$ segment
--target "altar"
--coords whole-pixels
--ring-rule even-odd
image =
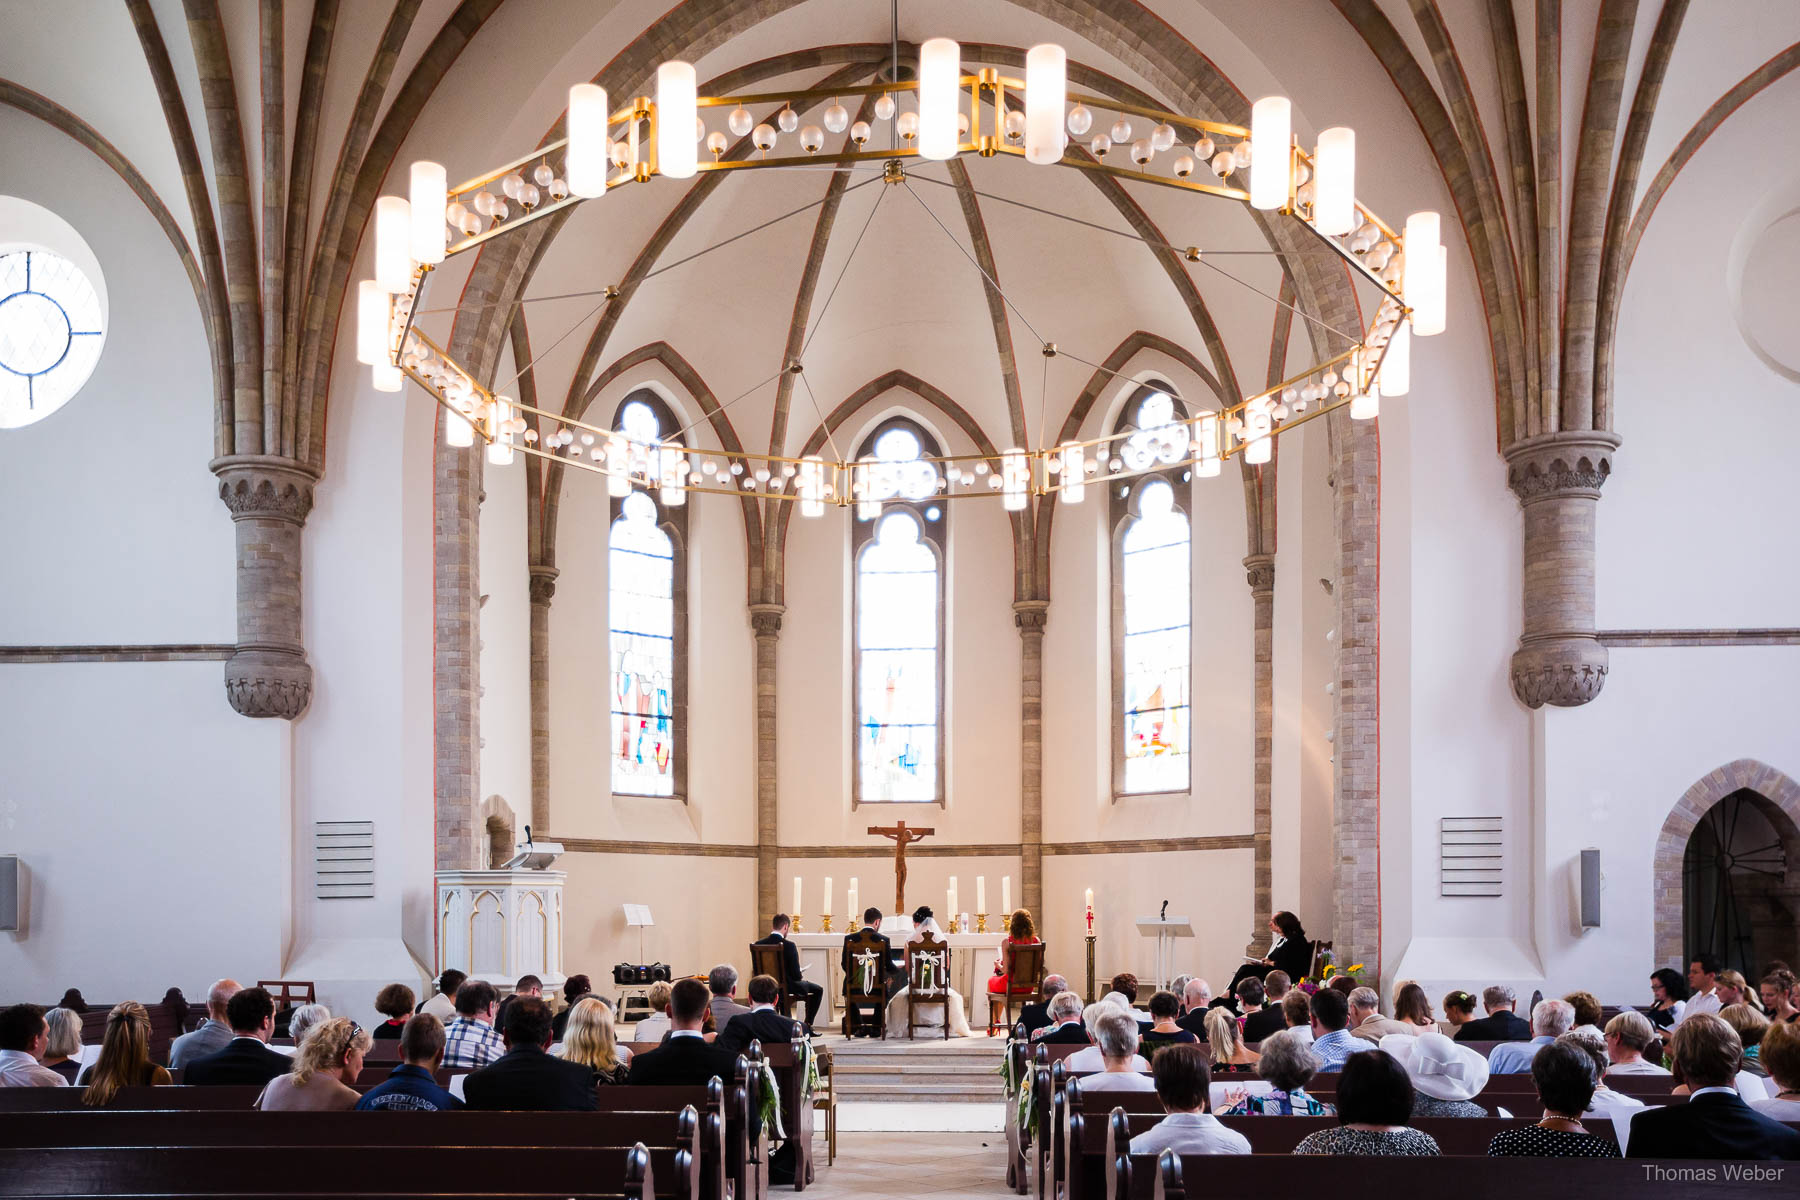
[[[945,935],[951,950],[952,986],[964,999],[971,1025],[978,1029],[986,1024],[985,990],[1006,933],[992,927],[989,933],[958,933]],[[799,932],[790,935],[799,953],[803,969],[803,978],[824,988],[825,996],[822,1013],[829,1014],[828,1020],[835,1026],[844,983],[841,955],[847,930],[829,933]],[[911,926],[909,921],[907,933],[890,933],[896,952],[902,951]]]

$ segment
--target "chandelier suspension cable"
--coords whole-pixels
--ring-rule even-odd
[[[876,199],[841,268],[812,322],[812,327],[803,340],[798,360],[794,365],[806,390],[818,420],[825,433],[834,457],[843,458],[832,430],[826,421],[824,412],[804,375],[803,364],[812,341],[822,327],[824,319],[836,294],[852,263],[861,244],[873,221],[885,194],[885,190],[876,193]]]

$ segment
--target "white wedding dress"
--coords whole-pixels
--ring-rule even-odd
[[[886,1015],[887,1037],[907,1039],[908,1019],[910,1008],[909,988],[903,988],[890,1000]],[[921,1007],[914,1025],[914,1034],[918,1039],[943,1037],[945,1010],[934,1000]],[[948,1009],[949,1037],[972,1037],[963,997],[954,988],[946,988],[949,998]],[[947,942],[946,936],[933,918],[918,928],[908,940],[908,946],[920,940],[923,933],[928,931],[940,941]]]

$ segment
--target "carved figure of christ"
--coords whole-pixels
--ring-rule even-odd
[[[905,914],[904,894],[907,871],[905,859],[905,847],[910,844],[935,833],[935,828],[909,828],[904,821],[899,821],[894,827],[868,827],[868,834],[887,837],[896,843],[895,864],[896,887],[895,914]]]

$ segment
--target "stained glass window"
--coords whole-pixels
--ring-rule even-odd
[[[20,427],[44,418],[71,399],[90,376],[98,360],[104,339],[101,305],[92,283],[73,262],[48,251],[18,249],[0,255],[0,428]]]
[[[680,544],[666,526],[679,524],[685,509],[664,510],[650,494],[637,490],[615,502],[608,556],[610,671],[610,744],[612,790],[616,795],[677,796],[684,773],[681,753],[683,696],[678,667],[678,643],[684,635],[677,599],[677,579],[682,566]],[[659,403],[630,398],[621,408],[615,426],[635,440],[654,441],[664,428],[673,428],[672,420]]]
[[[937,802],[940,798],[942,782],[942,555],[945,519],[940,506],[929,502],[936,489],[922,478],[934,470],[918,459],[938,452],[916,425],[891,421],[872,434],[863,454],[895,466],[879,493],[889,498],[878,518],[859,523],[855,533],[856,725],[857,794],[861,802]]]

